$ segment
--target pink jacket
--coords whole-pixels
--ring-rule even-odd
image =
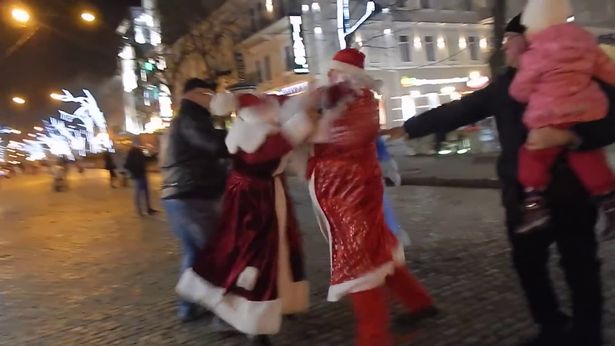
[[[533,36],[528,50],[522,57],[519,69],[510,87],[510,93],[513,98],[522,103],[527,103],[528,107],[524,115],[524,123],[530,128],[537,128],[562,124],[593,121],[605,117],[608,111],[608,99],[597,83],[592,79],[596,78],[615,86],[615,63],[601,50],[592,34],[577,25],[571,23],[553,26]]]

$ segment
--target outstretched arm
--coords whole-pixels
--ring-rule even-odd
[[[449,132],[463,126],[472,124],[493,115],[491,104],[496,100],[500,99],[496,95],[498,88],[497,80],[492,83],[483,89],[466,96],[459,100],[448,103],[409,119],[404,123],[403,128],[406,134],[412,138],[418,138],[438,132]]]

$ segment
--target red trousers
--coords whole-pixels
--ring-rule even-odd
[[[406,267],[397,267],[393,275],[387,278],[385,286],[376,288],[366,291],[354,293],[350,295],[356,320],[357,328],[357,346],[388,346],[392,345],[392,339],[389,330],[389,319],[390,315],[389,310],[388,293],[386,289],[388,288],[404,306],[412,312],[420,311],[433,305],[433,300],[427,291],[422,285],[410,272]]]
[[[601,149],[590,151],[570,151],[565,154],[570,166],[584,186],[593,196],[597,196],[607,194],[615,189],[615,177],[609,165],[604,151]],[[551,178],[551,170],[554,163],[557,158],[565,149],[561,147],[550,148],[539,150],[528,150],[523,146],[519,154],[519,164],[518,177],[521,184],[526,188],[544,189],[549,185]]]

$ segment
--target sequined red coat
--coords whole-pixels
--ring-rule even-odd
[[[379,129],[379,118],[378,104],[371,91],[363,89],[359,95],[354,96],[343,108],[339,114],[332,115],[325,132],[334,127],[345,128],[350,134],[342,143],[333,143],[329,140],[314,144],[313,152],[308,162],[308,174],[311,196],[314,203],[319,225],[329,243],[331,259],[331,283],[328,300],[337,301],[346,294],[372,289],[383,284],[386,277],[392,273],[397,262],[403,261],[403,254],[397,241],[385,224],[383,209],[383,186],[380,167],[377,158],[375,144]]]

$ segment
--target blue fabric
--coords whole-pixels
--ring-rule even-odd
[[[399,236],[401,229],[400,225],[398,221],[394,212],[392,203],[385,189],[383,199],[383,205],[384,211],[385,221],[390,230],[397,236]],[[391,157],[386,147],[385,141],[379,136],[376,141],[376,144],[378,159],[381,162],[391,160]]]
[[[383,161],[387,161],[391,159],[391,157],[386,147],[386,145],[383,139],[379,136],[376,141],[377,152],[378,160],[382,162]]]
[[[167,199],[162,201],[171,230],[176,237],[180,240],[182,255],[180,269],[180,275],[187,269],[192,267],[197,257],[199,250],[205,246],[209,237],[214,233],[217,227],[218,217],[218,200],[190,199],[183,200],[177,199]],[[182,317],[192,312],[196,305],[186,301],[180,300],[178,314]]]
[[[394,212],[392,202],[385,189],[383,199],[383,203],[385,222],[394,235],[399,236],[401,232],[401,227]]]
[[[142,177],[133,179],[134,183],[134,201],[135,207],[137,212],[141,214],[147,213],[151,208],[149,191],[148,182],[146,177]],[[142,204],[145,204],[145,210],[142,209]]]

